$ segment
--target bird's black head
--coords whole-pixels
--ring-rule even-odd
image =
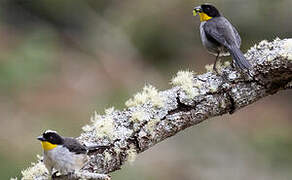
[[[55,145],[62,145],[64,143],[64,139],[59,135],[58,135],[56,131],[48,130],[46,131],[41,135],[43,136],[39,136],[37,139],[43,142],[45,142],[45,141]]]
[[[220,15],[220,14],[216,7],[210,4],[203,4],[199,7],[201,7],[203,13],[204,13],[211,17],[219,17]]]

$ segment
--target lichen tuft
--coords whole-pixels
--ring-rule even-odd
[[[42,157],[38,155],[37,156],[38,160],[37,163],[32,163],[32,166],[22,171],[21,170],[22,178],[20,179],[24,180],[28,180],[37,179],[39,177],[45,176],[44,177],[48,175],[48,171],[43,163],[44,162],[41,162]]]
[[[109,114],[103,116],[98,114],[97,112],[94,112],[94,114],[91,118],[92,125],[86,125],[82,127],[83,131],[88,132],[93,131],[94,135],[95,133],[96,138],[102,138],[107,137],[111,140],[113,139],[115,132],[114,120],[113,119],[111,115]],[[110,110],[106,110],[106,113],[109,113],[109,111],[113,111],[112,107]]]
[[[158,122],[160,122],[160,119],[158,118],[153,118],[155,119],[150,119],[148,123],[146,124],[146,128],[149,132],[152,136],[153,135],[155,128]]]
[[[164,103],[164,101],[162,97],[160,95],[158,91],[154,86],[150,85],[145,85],[142,91],[142,92],[137,93],[134,97],[128,100],[125,104],[127,107],[131,107],[136,106],[147,103],[147,102],[151,102],[154,107],[159,107],[157,108],[163,107]]]
[[[176,74],[178,75],[171,80],[171,84],[178,86],[179,86],[185,91],[189,98],[192,98],[198,95],[199,95],[199,89],[194,87],[193,78],[193,77],[195,73],[192,71],[180,71]]]
[[[112,114],[115,110],[115,108],[114,107],[110,107],[110,108],[105,109],[105,114],[108,115]]]
[[[130,121],[135,122],[133,123],[138,123],[143,121],[147,119],[147,114],[143,111],[136,111],[132,113],[132,118],[131,116]]]
[[[205,67],[206,71],[209,72],[213,72],[213,64],[206,64]]]

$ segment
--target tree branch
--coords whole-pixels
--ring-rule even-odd
[[[84,132],[77,138],[86,145],[98,144],[105,145],[110,145],[109,149],[103,152],[97,152],[91,155],[88,163],[82,170],[91,173],[101,173],[106,174],[119,169],[127,161],[133,161],[136,155],[146,150],[154,145],[186,128],[202,122],[207,119],[212,117],[234,112],[264,97],[275,93],[282,89],[291,89],[292,79],[292,39],[287,39],[283,40],[277,39],[272,42],[263,41],[253,47],[246,53],[246,57],[253,66],[253,70],[249,72],[251,77],[244,73],[240,73],[230,66],[221,67],[222,76],[218,76],[213,72],[197,75],[191,72],[179,72],[177,76],[172,80],[173,88],[159,92],[152,86],[146,86],[142,91],[125,103],[129,107],[123,110],[107,109],[105,115],[100,115],[96,114],[91,118],[92,123],[83,127]],[[46,179],[48,175],[45,171],[37,171],[33,175],[35,179]],[[68,176],[64,179],[73,179]],[[24,170],[23,176],[27,175]]]

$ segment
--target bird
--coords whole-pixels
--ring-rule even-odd
[[[88,161],[88,155],[93,152],[99,149],[105,149],[110,146],[101,145],[87,146],[81,144],[77,139],[70,137],[63,137],[56,132],[52,130],[46,130],[41,136],[36,137],[41,142],[43,150],[43,161],[50,174],[54,178],[58,172],[63,175],[67,175],[74,172],[78,171],[83,168]],[[54,169],[56,171],[53,173]]]
[[[240,49],[241,43],[241,38],[238,32],[234,26],[223,16],[222,16],[218,10],[215,6],[211,4],[206,3],[198,6],[193,9],[193,16],[200,15],[200,34],[202,43],[209,53],[216,56],[215,62],[213,66],[213,70],[218,74],[219,74],[216,68],[217,61],[220,56],[227,56],[231,55],[236,66],[243,70],[250,70],[252,67],[250,63],[249,63]]]

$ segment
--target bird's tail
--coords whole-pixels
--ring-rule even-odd
[[[233,46],[229,48],[229,51],[236,64],[239,68],[243,70],[246,69],[248,70],[252,68],[251,64],[248,62],[244,55],[238,47],[234,46]]]
[[[101,153],[105,150],[110,148],[110,146],[104,145],[94,145],[92,146],[87,146],[88,154],[91,154],[95,152],[101,152]]]

